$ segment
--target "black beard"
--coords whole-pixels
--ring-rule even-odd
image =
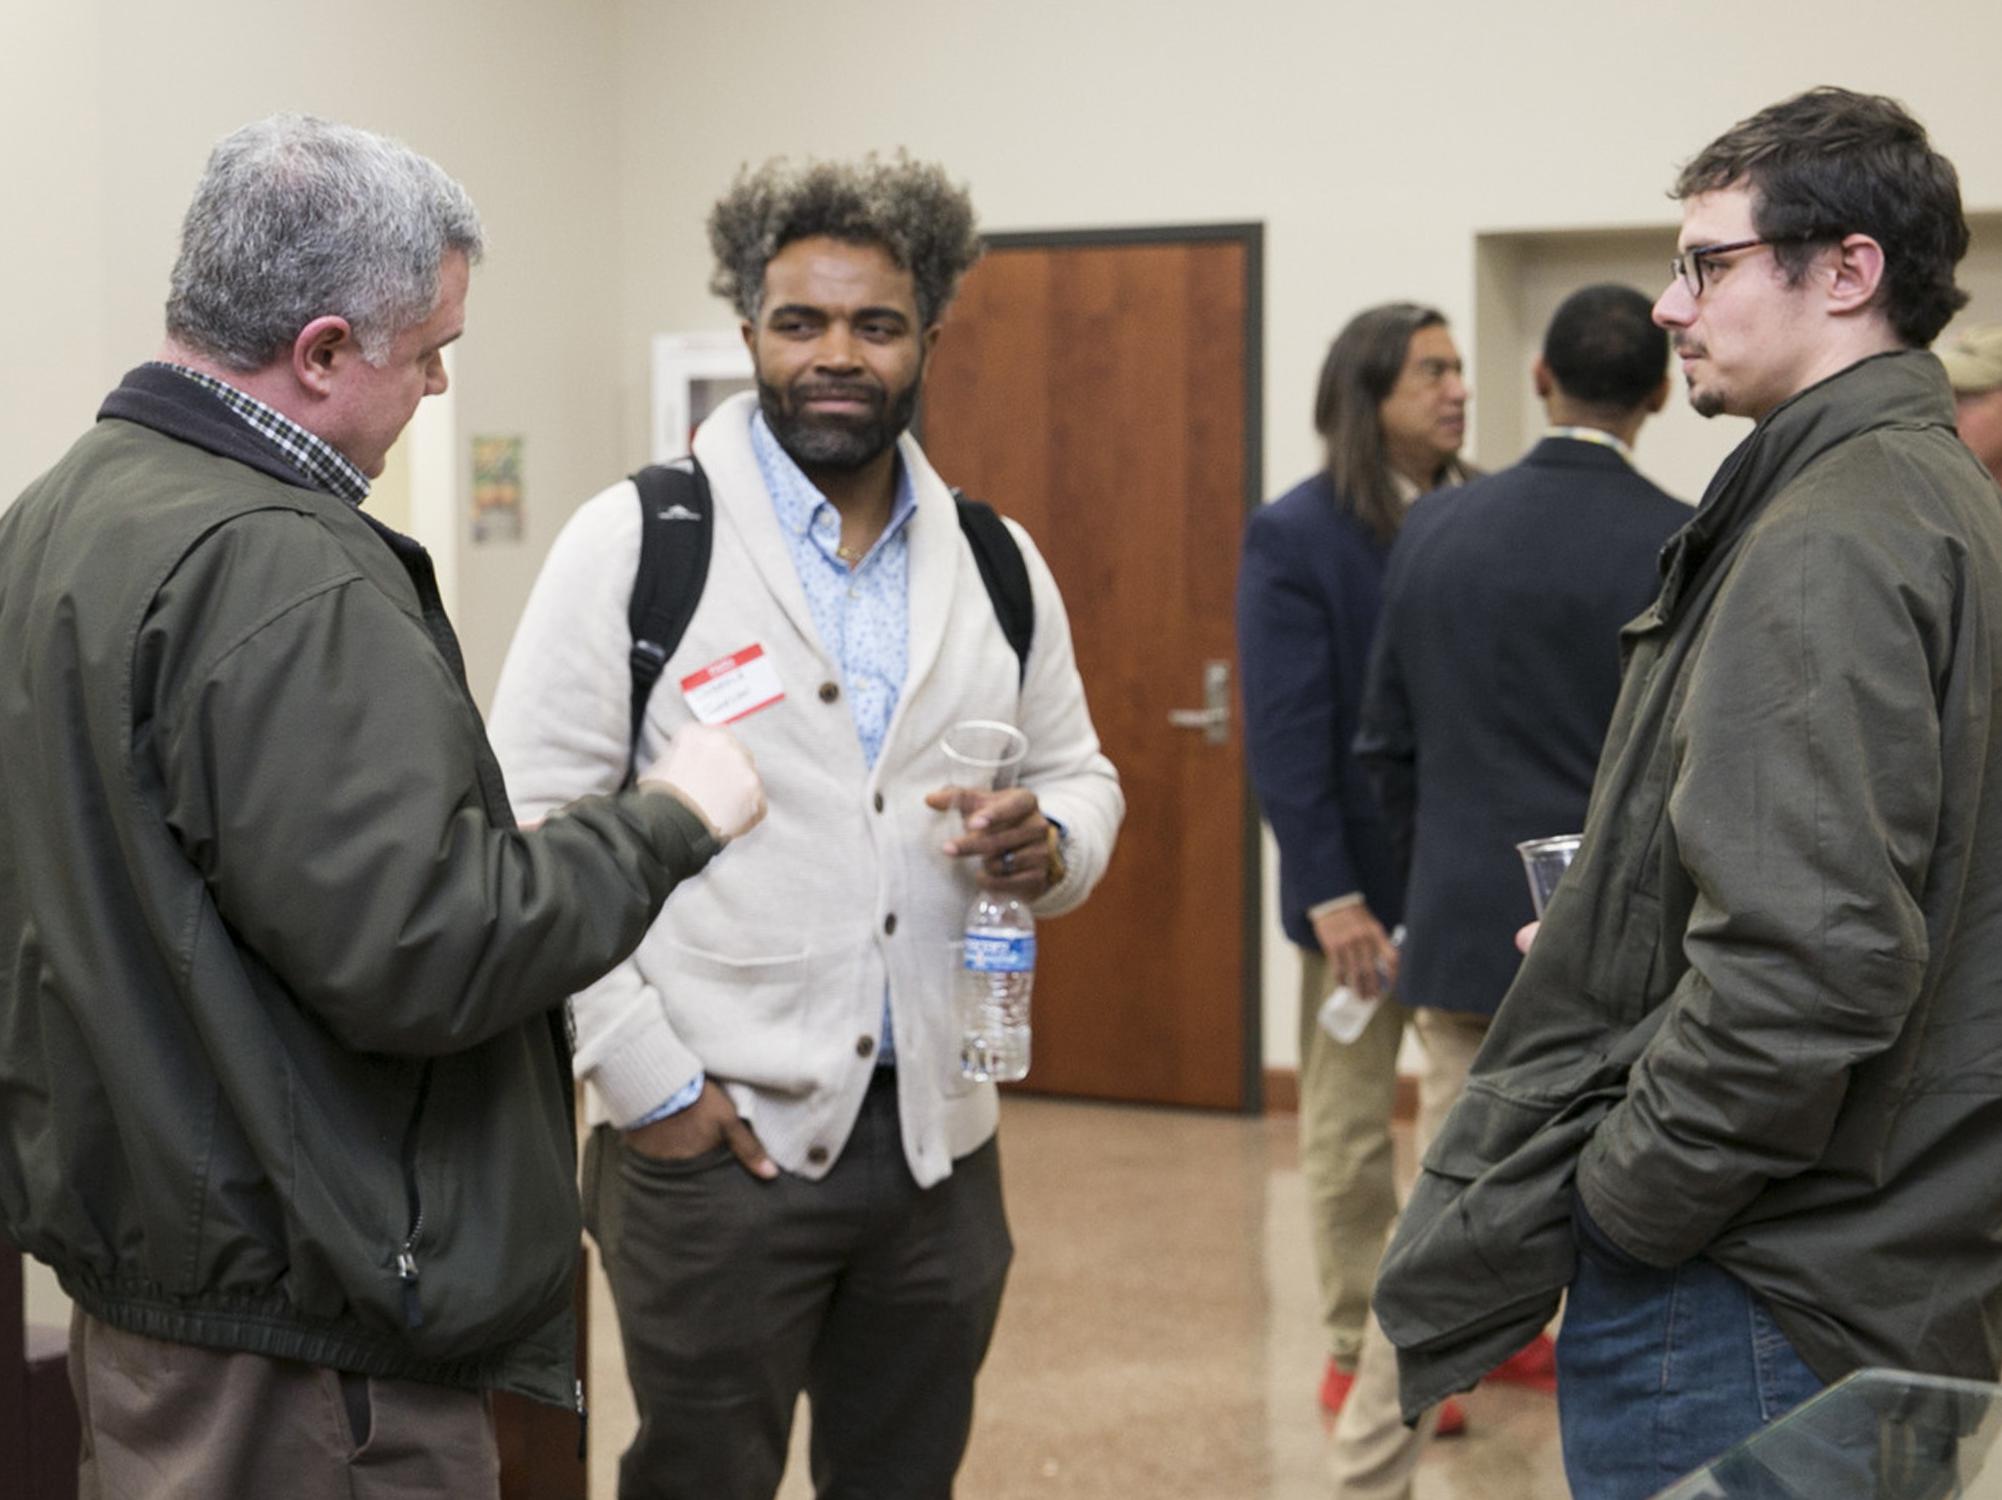
[[[831,382],[820,383],[848,394],[866,395],[871,407],[870,416],[857,419],[805,415],[788,400],[788,395],[758,376],[757,385],[761,411],[776,441],[801,469],[851,470],[867,465],[892,446],[914,418],[921,381],[915,378],[891,400],[879,387],[864,388]]]

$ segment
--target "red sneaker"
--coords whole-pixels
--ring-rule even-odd
[[[1355,1376],[1353,1370],[1342,1370],[1331,1357],[1327,1364],[1318,1394],[1319,1405],[1330,1419],[1337,1415],[1353,1387]]]
[[[1449,1438],[1463,1435],[1467,1429],[1468,1422],[1464,1407],[1455,1397],[1448,1397],[1439,1405],[1439,1420],[1434,1434],[1435,1438]]]
[[[1547,1334],[1539,1334],[1535,1339],[1493,1369],[1486,1379],[1515,1384],[1546,1393],[1554,1393],[1558,1387],[1554,1343]]]
[[[1355,1377],[1353,1371],[1344,1371],[1331,1359],[1326,1367],[1319,1392],[1319,1401],[1327,1425],[1331,1426],[1353,1387]],[[1438,1425],[1435,1431],[1435,1437],[1448,1438],[1464,1434],[1468,1424],[1464,1407],[1457,1398],[1448,1397],[1440,1404]]]

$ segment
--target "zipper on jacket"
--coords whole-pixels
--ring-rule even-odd
[[[575,1409],[579,1422],[578,1459],[581,1463],[586,1460],[589,1416],[586,1404],[584,1383],[580,1377],[574,1381]]]
[[[423,1319],[418,1296],[419,1271],[411,1246],[414,1241],[416,1232],[414,1227],[411,1236],[397,1254],[397,1272],[403,1287],[404,1314],[407,1326],[412,1329],[421,1328]]]
[[[432,1075],[431,1062],[424,1063],[415,1102],[403,1141],[402,1158],[409,1223],[407,1234],[396,1255],[396,1274],[402,1286],[404,1314],[407,1327],[414,1329],[422,1327],[423,1315],[418,1293],[419,1271],[415,1247],[424,1225],[424,1213],[416,1171],[416,1149],[420,1125]]]

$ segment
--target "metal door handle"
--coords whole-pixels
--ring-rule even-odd
[[[1168,722],[1175,728],[1204,731],[1207,742],[1216,746],[1228,743],[1231,716],[1230,695],[1230,663],[1226,660],[1213,660],[1205,663],[1203,677],[1205,706],[1197,709],[1175,709],[1168,712]]]

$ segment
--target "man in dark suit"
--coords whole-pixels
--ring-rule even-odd
[[[1388,551],[1410,503],[1421,493],[1466,477],[1458,458],[1468,397],[1460,358],[1440,312],[1406,302],[1367,309],[1334,339],[1320,375],[1314,423],[1325,444],[1326,468],[1255,513],[1247,529],[1238,584],[1238,627],[1249,757],[1256,790],[1279,847],[1281,918],[1287,937],[1303,951],[1299,1083],[1301,1151],[1329,1351],[1319,1399],[1332,1417],[1349,1391],[1378,1259],[1396,1209],[1390,1128],[1403,1010],[1392,1002],[1380,1006],[1361,1035],[1343,1045],[1315,1023],[1320,1004],[1337,984],[1375,998],[1379,965],[1394,970],[1396,955],[1388,935],[1400,918],[1400,883],[1365,774],[1351,754]]]
[[[1533,916],[1516,843],[1579,830],[1620,681],[1619,629],[1654,597],[1660,549],[1692,512],[1633,470],[1630,448],[1643,422],[1666,402],[1668,345],[1643,294],[1621,285],[1593,285],[1569,296],[1552,319],[1532,375],[1552,426],[1520,464],[1415,505],[1392,553],[1356,750],[1374,782],[1405,887],[1406,940],[1399,989],[1424,1048],[1418,1147],[1422,1153],[1464,1085],[1469,1066],[1519,962],[1512,935]],[[1399,1415],[1395,1356],[1371,1318],[1354,1392],[1337,1429],[1335,1464],[1343,1496],[1405,1496],[1428,1424],[1407,1431]],[[1545,1339],[1510,1363],[1553,1368]]]

